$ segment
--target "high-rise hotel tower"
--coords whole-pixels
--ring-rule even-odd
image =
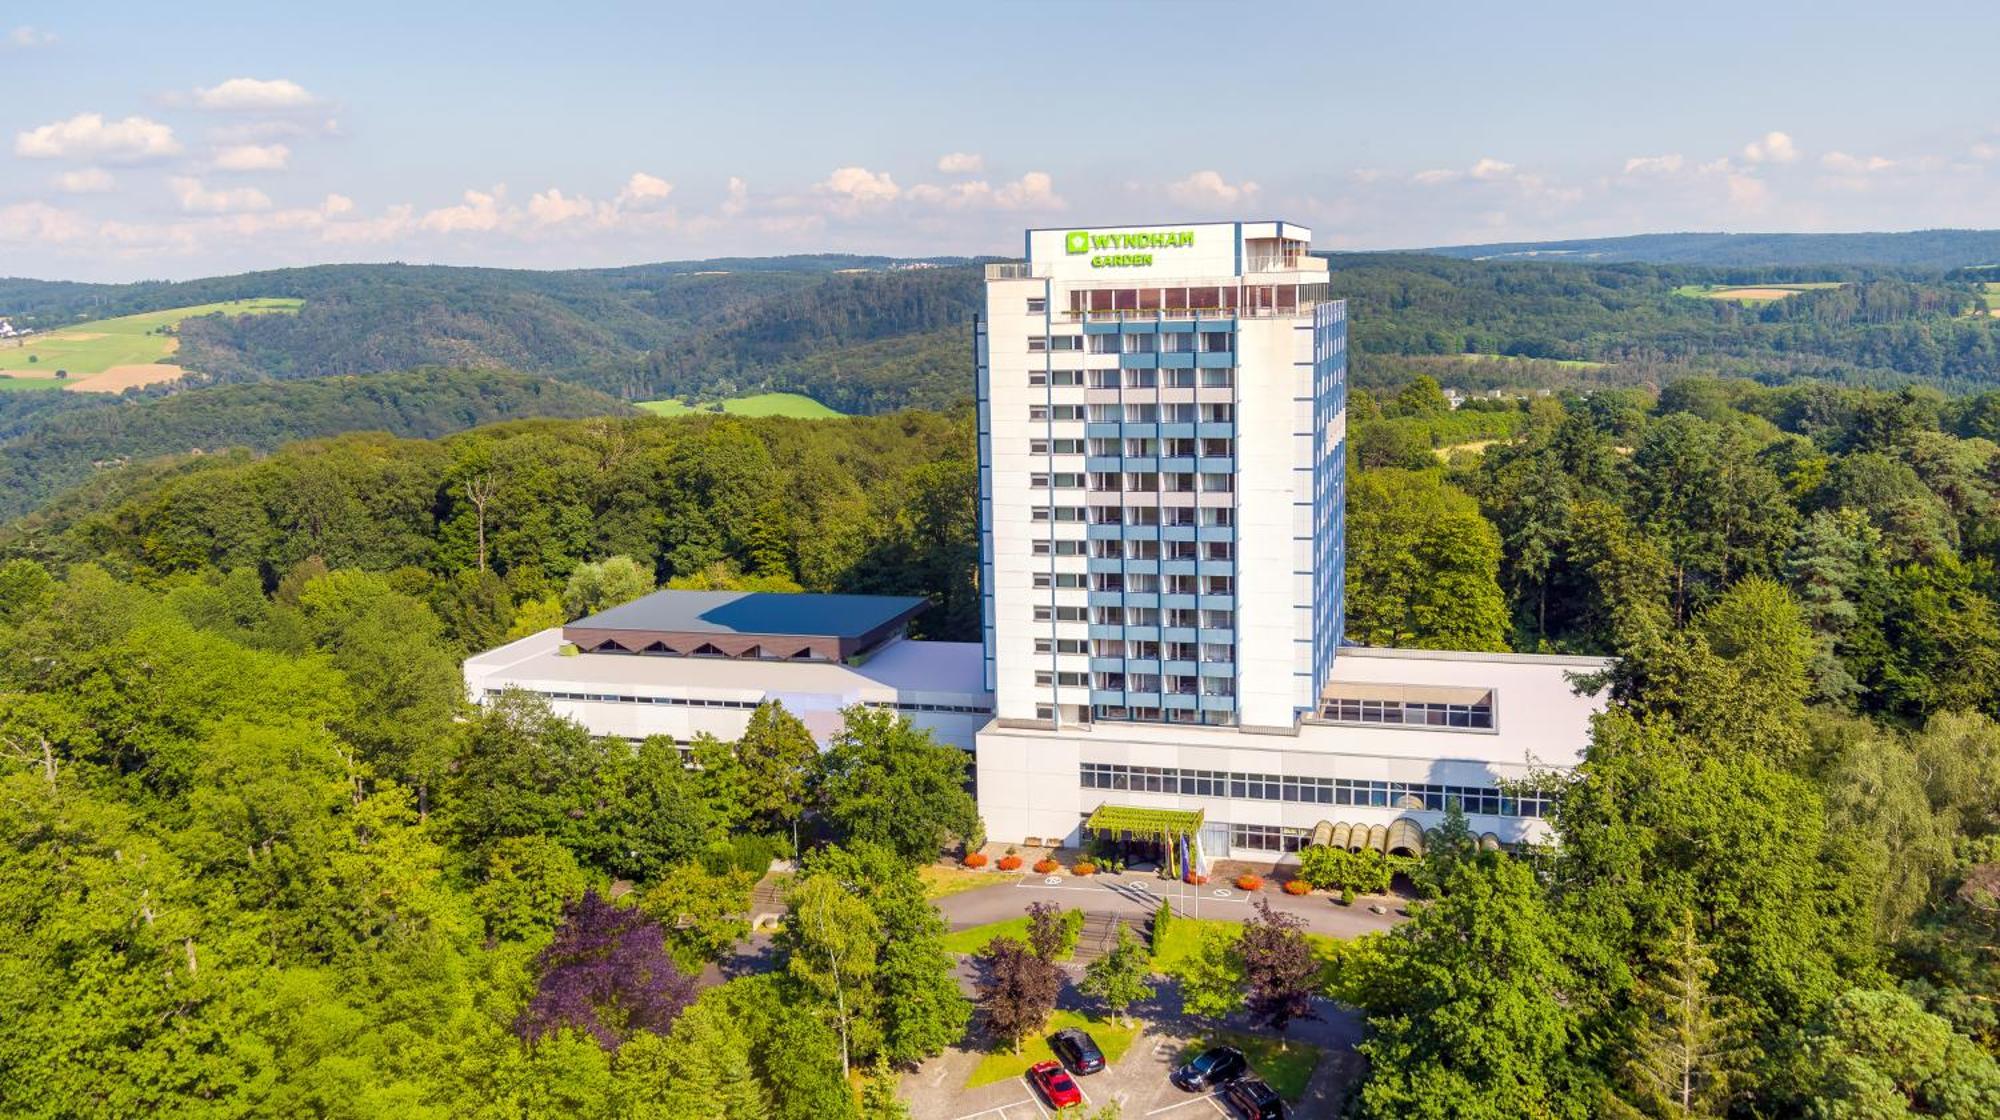
[[[1560,687],[1560,667],[1535,659],[1343,649],[1347,306],[1328,297],[1328,262],[1309,254],[1311,231],[1286,221],[1028,230],[1025,262],[987,266],[986,306],[975,335],[979,446],[984,685],[994,694],[995,720],[977,735],[979,802],[991,837],[1073,843],[1100,808],[1180,815],[1208,855],[1293,850],[1321,826],[1381,824],[1442,809],[1445,798],[1521,817],[1519,799],[1499,800],[1499,778],[1525,774],[1529,752],[1503,752],[1515,774],[1494,771],[1496,672],[1554,698],[1564,740],[1549,762],[1573,763],[1592,704]],[[1384,761],[1411,752],[1424,757],[1414,770]],[[1490,827],[1497,841],[1521,839],[1521,827]],[[1438,752],[1475,755],[1456,768]]]
[[[1314,707],[1340,635],[1346,348],[1345,304],[1327,299],[1327,264],[1308,254],[1310,230],[1276,222],[1029,231],[1027,262],[990,269],[978,365],[986,673],[1000,717],[1061,727],[1123,720],[1287,730]]]

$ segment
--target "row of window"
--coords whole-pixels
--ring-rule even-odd
[[[1089,642],[1089,652],[1094,657],[1140,660],[1162,660],[1179,662],[1234,663],[1235,647],[1230,643],[1141,640],[1125,640],[1099,639]]]
[[[1230,507],[1208,506],[1198,508],[1189,506],[1161,508],[1153,505],[1138,505],[1129,507],[1106,506],[1040,506],[1031,508],[1031,520],[1045,522],[1109,525],[1126,525],[1140,527],[1232,527],[1234,510]]]
[[[1069,313],[1074,316],[1122,312],[1171,316],[1207,312],[1256,314],[1264,310],[1290,314],[1324,300],[1328,286],[1324,283],[1307,284],[1247,285],[1209,285],[1124,288],[1072,289],[1069,293]],[[1038,312],[1031,297],[1030,312]]]
[[[1125,673],[1105,672],[1094,674],[1093,688],[1102,691],[1126,691],[1149,694],[1221,696],[1235,696],[1235,684],[1233,678],[1199,677],[1182,674]],[[1065,673],[1060,676],[1078,676],[1082,675]]]
[[[1078,404],[1029,405],[1028,418],[1031,422],[1070,422],[1154,424],[1234,423],[1234,406],[1227,402],[1203,403],[1180,402],[1176,403]]]
[[[1067,352],[1086,352],[1094,354],[1229,353],[1234,350],[1234,333],[1226,331],[1155,332],[1083,335],[1078,334],[1034,335],[1027,338],[1027,350],[1032,353]]]
[[[1309,845],[1310,831],[1305,829],[1253,824],[1233,824],[1229,826],[1230,843],[1232,852],[1244,849],[1290,853],[1294,853]]]
[[[1229,726],[1235,723],[1234,713],[1226,710],[1197,710],[1193,708],[1164,708],[1145,706],[1131,706],[1098,705],[1087,710],[1093,720],[1109,722],[1131,722],[1200,724],[1212,726]]]
[[[1166,627],[1172,629],[1230,630],[1234,628],[1234,610],[1220,609],[1197,610],[1188,608],[1124,607],[1101,606],[1089,609],[1088,620],[1095,625],[1141,627]],[[1037,621],[1043,620],[1040,613],[1043,608],[1037,607]],[[1065,621],[1059,614],[1055,621]]]
[[[1234,440],[1228,437],[1204,437],[1199,439],[1179,437],[1161,439],[1133,437],[1121,440],[1113,438],[1073,439],[1030,439],[1030,453],[1034,455],[1087,455],[1101,457],[1164,458],[1193,458],[1198,454],[1205,457],[1231,457],[1234,453]]]
[[[1322,710],[1323,718],[1348,722],[1399,724],[1414,726],[1490,729],[1495,725],[1491,700],[1475,704],[1456,704],[1341,698],[1327,700]]]
[[[755,710],[763,701],[727,700],[669,697],[659,697],[563,692],[536,692],[549,700],[661,705],[670,706]],[[874,703],[865,706],[907,712],[972,714],[991,714],[991,707],[897,702],[893,704]],[[488,689],[487,699],[499,697],[501,691]]]
[[[1166,369],[1091,370],[1087,372],[1080,370],[1030,370],[1026,382],[1031,386],[1073,387],[1086,386],[1093,389],[1156,389],[1233,388],[1235,372],[1232,368],[1217,369]]]
[[[1088,577],[1090,590],[1146,594],[1209,595],[1233,595],[1235,591],[1234,578],[1226,575],[1170,575],[1164,576],[1142,573],[1098,573]],[[1084,573],[1036,573],[1033,577],[1035,588],[1083,586]]]
[[[1031,541],[1031,553],[1036,556],[1062,556],[1143,561],[1228,561],[1234,558],[1234,546],[1232,541],[1093,540],[1037,538]]]
[[[1298,803],[1441,811],[1454,799],[1467,814],[1540,818],[1546,813],[1553,798],[1540,792],[1517,792],[1495,788],[1334,778],[1306,777],[1081,762],[1079,784],[1088,789],[1149,792],[1205,797],[1294,802]]]

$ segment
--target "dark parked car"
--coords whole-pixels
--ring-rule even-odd
[[[1202,1091],[1226,1084],[1248,1073],[1248,1063],[1241,1051],[1231,1047],[1215,1047],[1207,1050],[1175,1071],[1169,1078],[1175,1085],[1187,1091]]]
[[[1254,1076],[1246,1076],[1228,1085],[1222,1094],[1234,1111],[1245,1120],[1286,1120],[1288,1113],[1285,1105],[1278,1093],[1262,1080]]]
[[[1049,1036],[1048,1042],[1052,1051],[1076,1074],[1083,1075],[1101,1071],[1105,1066],[1104,1054],[1088,1033],[1078,1028],[1065,1028]]]
[[[1072,1107],[1080,1107],[1083,1103],[1081,1092],[1070,1076],[1058,1062],[1050,1061],[1032,1065],[1028,1071],[1028,1077],[1050,1106],[1059,1111]]]

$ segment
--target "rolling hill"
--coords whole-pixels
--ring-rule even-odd
[[[1547,260],[1597,263],[1634,262],[1719,266],[1786,267],[1836,265],[1948,270],[2000,262],[2000,230],[1959,230],[1943,229],[1887,233],[1665,233],[1594,239],[1448,246],[1417,250],[1422,253],[1474,260]]]

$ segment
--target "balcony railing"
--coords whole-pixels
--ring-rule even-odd
[[[985,266],[985,279],[990,280],[1024,279],[1031,278],[1030,264],[1024,262],[1008,262],[1006,263],[990,263]]]

